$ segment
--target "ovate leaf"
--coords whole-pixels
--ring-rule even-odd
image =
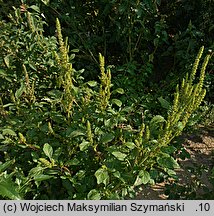
[[[87,199],[90,200],[100,200],[101,198],[101,196],[98,190],[94,189],[92,189],[87,195]]]
[[[97,84],[97,82],[95,81],[88,81],[87,84],[91,87],[95,87]]]
[[[2,135],[8,135],[13,136],[17,136],[17,135],[13,130],[9,129],[3,129],[2,131]]]
[[[11,179],[11,175],[7,175],[5,172],[5,175],[1,175],[0,178],[0,194],[2,197],[6,197],[12,200],[21,200],[22,198],[18,191],[18,187]]]
[[[79,51],[79,49],[72,49],[71,52],[73,52],[78,53]]]
[[[35,71],[37,71],[36,67],[34,63],[28,63],[30,67],[31,68]]]
[[[82,136],[85,135],[82,131],[78,130],[73,131],[69,133],[68,129],[66,133],[68,137],[73,138],[78,136]]]
[[[161,97],[159,97],[158,100],[163,108],[167,109],[168,110],[169,110],[171,106],[169,102],[163,98]]]
[[[8,55],[3,58],[5,59],[3,59],[6,66],[8,69],[10,66],[10,61],[9,57],[11,56]]]
[[[167,169],[163,169],[167,172],[168,175],[176,179],[177,178],[179,177],[176,176],[176,172],[173,170],[169,169],[165,168]]]
[[[43,167],[39,166],[33,168],[29,171],[28,176],[32,177],[36,175],[42,174],[42,173],[44,169]]]
[[[95,173],[95,176],[97,180],[97,184],[101,184],[102,183],[106,186],[109,182],[109,177],[107,169],[106,169],[102,167],[103,168],[99,168]]]
[[[90,145],[90,142],[86,141],[84,141],[78,146],[80,147],[80,151],[84,151],[87,150]]]
[[[43,147],[43,151],[48,158],[51,159],[53,154],[53,149],[51,145],[47,143],[45,143]]]
[[[124,161],[124,159],[125,159],[127,155],[118,151],[115,151],[111,153],[119,160],[122,161]]]
[[[164,117],[160,115],[157,115],[153,117],[150,123],[151,125],[155,125],[159,123],[165,122],[165,121]]]
[[[145,170],[141,170],[138,175],[135,181],[134,186],[138,186],[142,184],[147,184],[150,180],[150,174],[146,171]]]
[[[119,108],[120,107],[122,106],[122,102],[120,100],[116,99],[112,99],[111,103],[112,101],[112,104],[116,104]]]
[[[51,119],[57,123],[62,124],[66,121],[65,115],[64,117],[62,114],[61,114],[57,112],[52,112],[51,115]]]
[[[170,156],[171,157],[166,157],[162,156],[164,157],[159,157],[157,160],[158,163],[161,167],[171,169],[179,168],[180,167],[176,160],[172,157]]]
[[[102,143],[106,143],[111,142],[114,138],[115,136],[111,133],[107,133],[105,134],[101,137],[101,141]]]
[[[51,162],[50,162],[44,158],[39,158],[39,161],[47,167],[50,168],[52,168],[52,166]]]

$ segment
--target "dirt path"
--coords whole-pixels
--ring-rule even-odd
[[[183,160],[179,159],[180,168],[176,170],[177,175],[178,179],[176,183],[176,188],[172,186],[175,180],[170,178],[169,181],[156,184],[150,187],[143,188],[141,193],[140,191],[136,199],[140,199],[151,200],[155,199],[157,200],[170,198],[177,199],[186,199],[185,197],[188,193],[194,196],[199,197],[204,194],[203,186],[205,186],[208,190],[213,192],[213,186],[210,182],[208,178],[214,165],[214,127],[205,128],[201,127],[197,131],[190,135],[183,134],[182,138],[184,139],[183,145],[188,153],[190,154],[191,158]],[[164,193],[166,186],[170,186],[170,197],[166,196]],[[177,194],[177,197],[172,195],[173,193]],[[195,191],[192,189],[196,189]]]

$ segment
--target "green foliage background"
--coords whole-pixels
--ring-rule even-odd
[[[140,185],[152,184],[163,178],[171,177],[176,178],[174,169],[179,167],[174,155],[179,151],[188,157],[184,148],[175,145],[171,142],[192,122],[198,122],[202,115],[196,110],[204,98],[207,90],[206,109],[212,106],[213,72],[212,52],[207,49],[213,49],[213,15],[208,7],[213,7],[210,1],[198,1],[194,6],[188,1],[116,1],[41,1],[1,1],[0,20],[0,117],[0,196],[6,199],[121,199],[134,197],[137,189]],[[204,61],[199,65],[201,57]]]

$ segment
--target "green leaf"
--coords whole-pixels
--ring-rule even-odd
[[[51,112],[51,119],[54,121],[59,124],[63,124],[66,120],[65,116],[64,116],[61,114],[57,112]]]
[[[67,161],[66,164],[68,165],[72,165],[70,166],[75,165],[79,165],[80,163],[80,162],[77,158],[73,158],[73,159]]]
[[[102,143],[106,143],[111,142],[114,138],[115,136],[111,133],[107,133],[105,134],[101,137],[101,141]]]
[[[126,182],[121,176],[120,172],[118,171],[117,171],[113,173],[113,176],[119,179],[124,183],[126,183]]]
[[[15,163],[15,159],[12,160],[4,162],[6,163],[0,164],[0,173],[4,171],[13,164]]]
[[[39,156],[37,152],[31,152],[31,154],[33,162],[37,163],[37,162],[39,158]],[[39,148],[40,148],[40,147],[39,146]]]
[[[124,94],[124,90],[122,88],[118,88],[114,90],[113,89],[112,94],[116,93],[123,94]]]
[[[168,175],[176,179],[177,177],[176,172],[173,170],[165,168],[164,170],[166,171]]]
[[[21,200],[22,198],[18,192],[18,187],[11,179],[9,175],[5,174],[6,175],[1,175],[0,178],[0,194],[2,197],[6,197],[12,200]]]
[[[77,52],[75,53],[79,52],[79,49],[72,49],[71,52]]]
[[[60,147],[58,148],[54,151],[53,157],[52,155],[53,160],[57,161],[59,157],[62,153],[62,148]]]
[[[160,6],[161,4],[161,0],[156,0],[157,5]]]
[[[50,1],[51,0],[41,0],[44,4],[48,6]]]
[[[127,155],[118,151],[115,151],[111,153],[119,160],[122,161],[124,161],[124,159],[125,159]]]
[[[17,135],[13,130],[9,129],[3,129],[2,131],[2,135],[8,135],[13,136],[17,136]]]
[[[53,154],[53,149],[51,145],[47,143],[45,143],[43,147],[43,151],[48,158],[51,159]]]
[[[21,95],[22,95],[25,90],[25,87],[23,83],[21,83],[21,87],[15,92],[15,95],[16,99],[19,99]]]
[[[179,121],[177,125],[178,130],[182,131],[184,127],[184,124],[183,126],[182,122]]]
[[[4,62],[7,68],[11,67],[10,66],[10,61],[9,56],[8,54],[5,58],[4,56]]]
[[[39,158],[39,161],[47,167],[49,168],[53,168],[52,167],[51,161],[50,163],[47,159],[43,158]]]
[[[70,61],[74,59],[75,58],[75,54],[73,54],[75,53],[71,54],[69,59]]]
[[[136,145],[132,142],[126,142],[124,145],[130,149],[132,149],[136,148]]]
[[[35,175],[34,178],[35,181],[42,181],[47,180],[51,178],[53,178],[53,176],[49,175],[41,174],[37,174],[39,175]]]
[[[171,106],[169,102],[163,98],[161,97],[159,97],[158,100],[163,108],[167,109],[168,110],[169,110]]]
[[[120,107],[122,106],[122,102],[120,100],[116,99],[113,99],[111,100],[112,104],[116,104],[119,108]]]
[[[0,69],[0,76],[5,77],[7,76],[7,73],[2,69]]]
[[[90,200],[100,200],[101,198],[101,196],[98,190],[94,189],[92,189],[87,195],[87,199]]]
[[[97,84],[97,82],[95,81],[88,81],[87,84],[91,87],[95,87]]]
[[[126,4],[120,4],[118,10],[120,14],[122,14],[128,9]]]
[[[40,8],[39,7],[35,5],[32,5],[28,8],[30,8],[35,11],[35,12],[40,13]]]
[[[10,107],[14,107],[14,103],[10,103],[3,105],[3,108]]]
[[[101,184],[102,183],[106,186],[109,182],[109,177],[107,169],[106,169],[102,167],[103,168],[98,169],[95,173],[95,176],[97,180],[97,184]]]
[[[51,96],[56,99],[60,99],[62,96],[62,92],[58,90],[54,90],[56,89],[49,91],[46,93],[50,96]]]
[[[161,115],[157,115],[155,116],[154,116],[150,122],[150,128],[153,134],[154,133],[155,134],[158,129],[162,124],[164,121],[165,123],[165,121],[164,117],[160,116]]]
[[[67,179],[63,179],[62,182],[62,187],[65,188],[65,189],[70,196],[73,196],[73,184]]]
[[[164,116],[163,118],[161,115],[157,115],[153,117],[150,123],[152,125],[154,125],[160,123],[165,122]]]
[[[160,166],[164,168],[173,169],[178,168],[180,167],[176,160],[172,157],[171,156],[167,157],[163,157],[165,156],[157,158],[157,161]]]
[[[108,119],[104,120],[104,123],[105,127],[110,127],[112,124],[112,120],[111,119]]]
[[[138,175],[135,181],[134,186],[138,186],[142,184],[147,184],[150,180],[150,174],[146,171],[145,170],[141,170]]]
[[[85,135],[82,131],[78,130],[74,130],[76,131],[72,131],[71,133],[67,132],[69,133],[66,132],[67,136],[71,138],[73,138],[79,136],[84,136]]]
[[[31,177],[32,177],[39,174],[43,174],[42,173],[44,170],[44,168],[40,166],[38,166],[33,168],[29,171],[28,176]]]
[[[80,147],[80,151],[84,151],[87,150],[90,145],[90,142],[86,141],[84,141],[78,146]]]
[[[158,47],[159,45],[159,40],[160,42],[159,38],[155,38],[153,41],[155,47]]]
[[[154,54],[153,53],[149,55],[149,62],[153,62],[154,58]]]
[[[76,176],[73,178],[77,178],[80,182],[81,181],[85,178],[86,174],[86,171],[84,170],[80,170],[74,175]]]
[[[36,67],[34,63],[29,63],[30,68],[34,70],[35,71],[37,71]]]
[[[172,146],[165,146],[161,148],[161,151],[167,154],[171,154],[175,152],[177,150],[176,147]]]

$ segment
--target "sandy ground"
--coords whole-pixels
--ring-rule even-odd
[[[179,159],[178,160],[180,167],[179,169],[175,170],[179,179],[175,183],[183,188],[187,187],[191,187],[191,185],[196,185],[196,189],[195,194],[199,196],[203,195],[204,191],[202,188],[204,186],[209,190],[213,192],[214,191],[213,186],[208,179],[211,172],[211,170],[214,166],[214,127],[211,126],[206,128],[201,127],[191,135],[185,134],[181,136],[184,141],[182,145],[183,145],[187,151],[191,156],[191,158],[183,160]],[[142,191],[137,195],[136,199],[147,200],[152,200],[154,199],[159,200],[164,199],[168,199],[168,197],[164,192],[166,188],[166,185],[171,185],[176,181],[173,179],[169,179],[169,181],[156,184],[152,186],[148,186],[142,189]],[[191,172],[191,170],[199,170],[196,172]],[[197,186],[198,182],[200,182],[200,186]],[[200,167],[204,167],[204,169],[200,169]],[[181,197],[178,199],[186,199]]]

